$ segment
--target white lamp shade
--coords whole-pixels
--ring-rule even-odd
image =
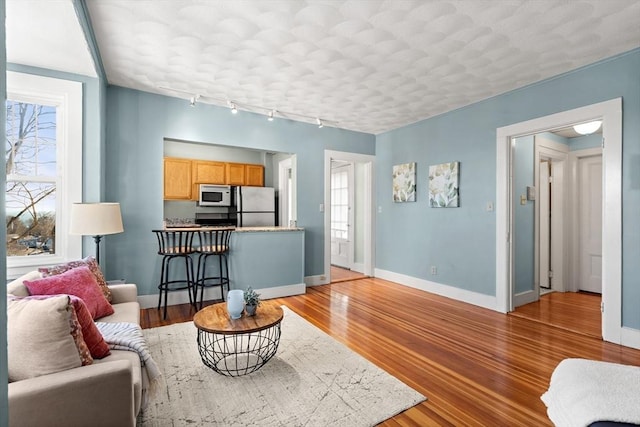
[[[71,209],[70,233],[77,235],[85,235],[98,236],[119,233],[124,231],[119,203],[73,203]]]
[[[593,133],[599,129],[601,125],[602,121],[601,120],[597,120],[595,121],[589,122],[576,125],[573,126],[575,131],[580,134],[583,135],[588,135]]]

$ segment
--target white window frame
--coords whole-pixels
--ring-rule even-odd
[[[7,278],[12,279],[42,266],[58,264],[70,259],[79,259],[82,254],[82,236],[69,235],[69,216],[71,204],[82,201],[82,161],[83,93],[82,83],[54,78],[15,72],[7,72],[7,99],[29,103],[56,106],[56,136],[57,140],[56,159],[56,253],[52,255],[36,255],[17,257],[7,257]]]

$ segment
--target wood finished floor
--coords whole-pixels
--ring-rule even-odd
[[[336,283],[351,280],[355,280],[367,277],[364,274],[351,270],[331,265],[331,283]]]
[[[591,293],[553,292],[540,297],[539,301],[518,307],[511,315],[550,325],[578,333],[584,334],[598,338],[602,338],[602,318],[600,309],[601,295]]]
[[[565,358],[576,357],[636,365],[640,365],[640,351],[604,342],[598,338],[562,329],[518,316],[505,315],[379,279],[366,278],[308,288],[306,294],[276,300],[380,367],[428,397],[426,401],[382,423],[386,426],[539,426],[551,425],[539,396],[546,390],[551,373],[557,364]],[[190,320],[195,311],[187,305],[169,307],[168,321],[161,320],[156,309],[142,310],[143,328]]]

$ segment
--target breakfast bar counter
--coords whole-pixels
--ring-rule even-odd
[[[301,294],[305,294],[304,271],[305,229],[300,227],[281,227],[277,226],[257,227],[237,227],[201,226],[199,227],[166,227],[166,230],[179,230],[195,232],[194,245],[198,245],[198,231],[215,230],[225,228],[233,228],[228,256],[229,266],[230,289],[244,289],[251,287],[257,291],[265,299]],[[218,288],[205,289],[205,299],[216,299],[220,297]]]

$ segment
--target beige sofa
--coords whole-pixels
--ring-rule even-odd
[[[95,359],[93,364],[55,373],[9,383],[8,388],[9,414],[9,426],[134,426],[144,398],[143,388],[147,383],[146,372],[141,366],[138,353],[127,351],[111,350],[111,354],[101,359]],[[128,322],[140,324],[140,307],[137,301],[137,289],[135,284],[118,284],[109,286],[113,297],[112,303],[115,313],[109,316],[98,319],[99,322]],[[16,286],[9,284],[6,291],[17,296],[23,296]]]

